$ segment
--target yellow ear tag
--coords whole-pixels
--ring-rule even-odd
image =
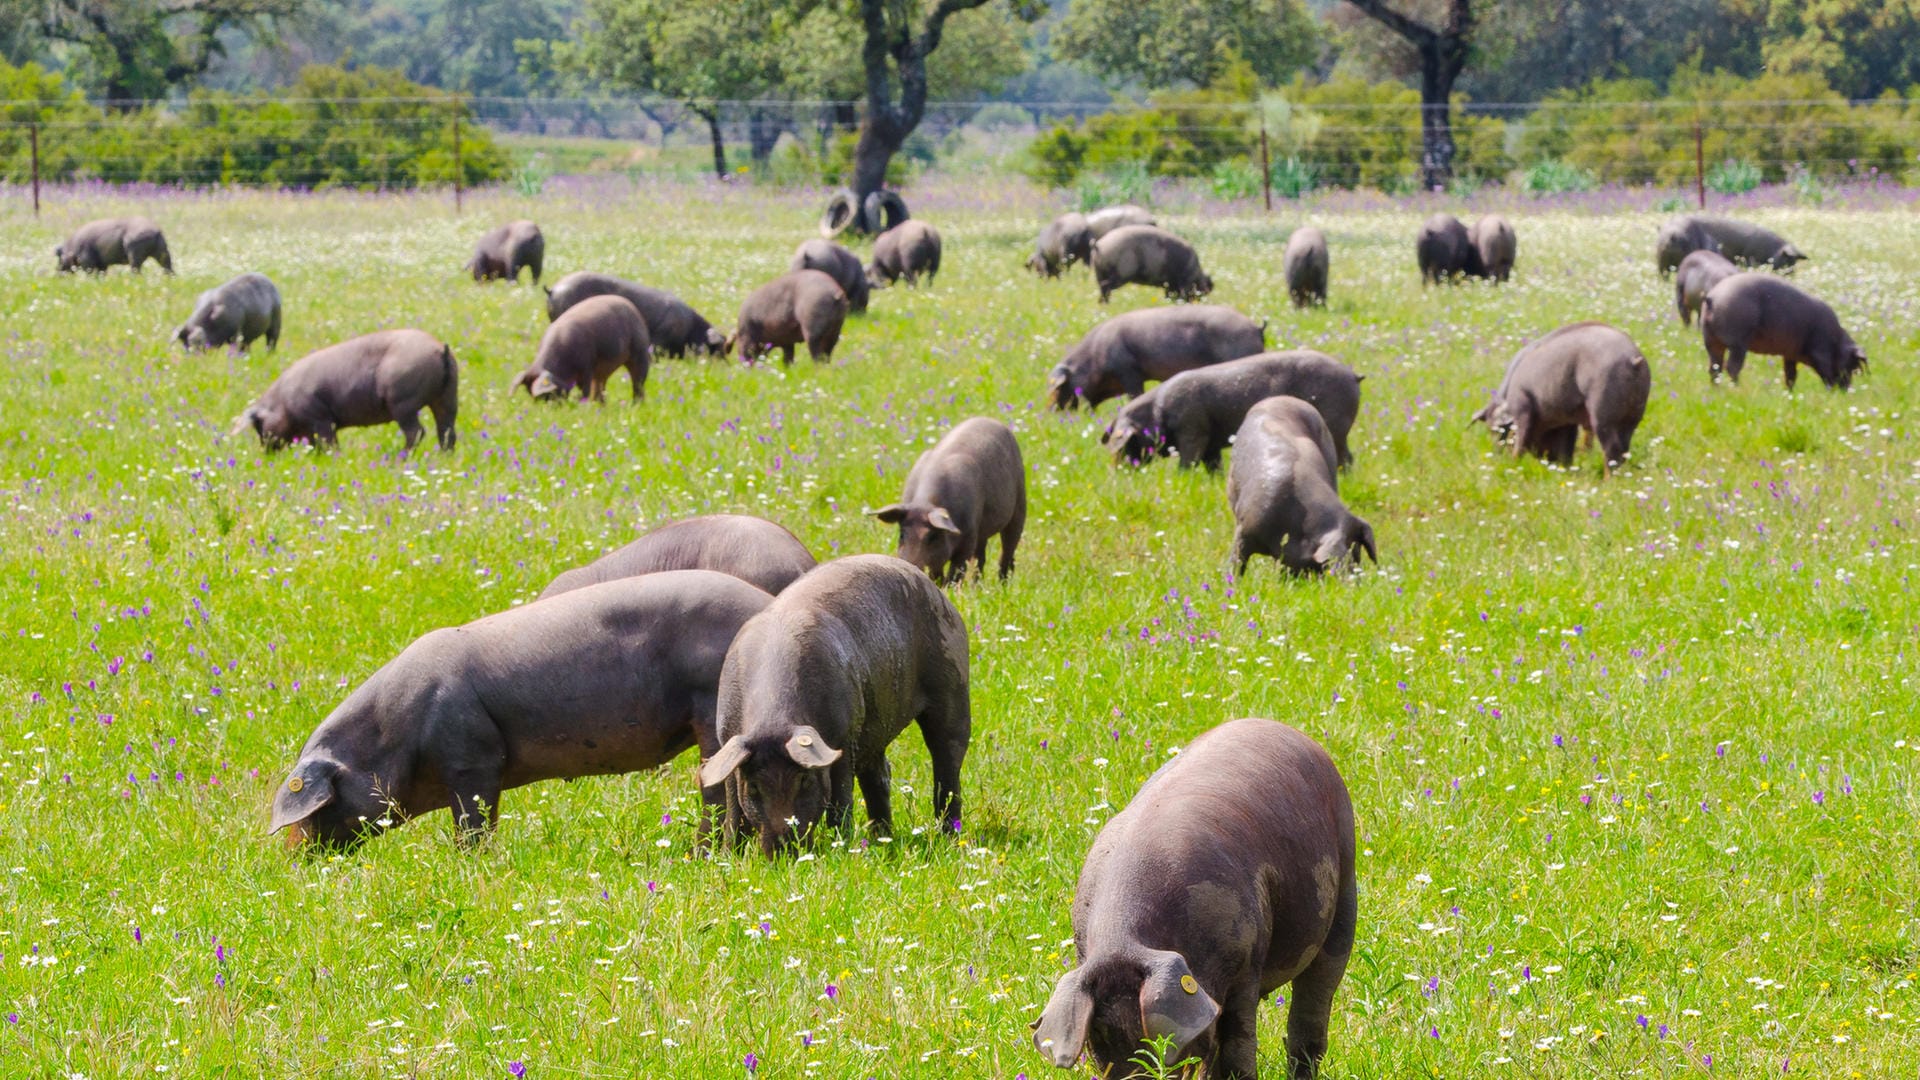
[[[303,789],[304,783],[303,779],[299,776],[295,776],[288,781],[288,791],[298,793]]]
[[[811,736],[805,735],[799,735],[796,740],[797,744],[802,747],[810,747],[813,743]]]
[[[1198,993],[1199,988],[1196,979],[1190,974],[1182,976],[1180,982],[1182,989],[1190,995]]]

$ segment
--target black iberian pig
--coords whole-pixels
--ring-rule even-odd
[[[663,525],[586,565],[562,572],[540,593],[540,600],[607,581],[671,570],[709,570],[729,574],[775,595],[817,564],[806,548],[793,534],[776,523],[753,516],[724,514],[694,517]]]
[[[871,286],[864,267],[857,256],[844,246],[827,239],[815,238],[804,241],[796,250],[789,264],[789,272],[810,269],[824,272],[835,280],[847,297],[849,312],[862,313],[868,310]]]
[[[174,273],[168,246],[161,229],[149,219],[138,216],[89,221],[74,231],[54,252],[59,272],[68,273],[76,269],[92,273],[103,273],[112,265],[128,265],[137,274],[149,258],[158,263],[169,276]]]
[[[538,225],[530,220],[518,220],[497,227],[483,235],[477,243],[472,256],[465,266],[476,282],[496,280],[517,281],[522,268],[531,270],[531,280],[537,285],[542,272],[544,253],[544,237]]]
[[[653,354],[645,319],[631,302],[616,293],[590,297],[570,307],[548,326],[533,362],[512,384],[514,389],[524,388],[536,399],[564,398],[577,389],[582,399],[604,402],[606,386],[614,373],[623,368],[629,373],[633,402],[641,402]]]
[[[1197,253],[1191,244],[1170,232],[1153,225],[1123,225],[1094,241],[1090,262],[1100,294],[1100,303],[1107,303],[1112,292],[1130,283],[1160,287],[1169,299],[1180,301],[1198,300],[1213,290],[1213,281],[1202,269]]]
[[[1112,397],[1141,395],[1148,380],[1164,380],[1180,372],[1253,355],[1264,350],[1264,327],[1231,308],[1219,305],[1198,305],[1173,308],[1148,308],[1120,315],[1094,326],[1049,374],[1048,398],[1054,409],[1075,409],[1083,402],[1091,408]]]
[[[1366,522],[1350,513],[1339,498],[1335,471],[1337,456],[1328,427],[1315,407],[1299,398],[1271,397],[1252,407],[1236,435],[1226,494],[1235,522],[1231,556],[1237,574],[1244,576],[1249,559],[1256,554],[1275,558],[1292,573],[1319,573],[1348,557],[1356,564],[1362,551],[1378,563],[1373,531]]]
[[[301,439],[322,447],[336,446],[338,429],[394,423],[401,427],[409,451],[425,434],[418,415],[423,408],[432,410],[439,447],[449,451],[455,446],[458,405],[458,369],[450,348],[422,330],[401,328],[369,334],[316,351],[291,364],[241,416],[233,427],[236,433],[251,427],[269,452]]]
[[[1423,285],[1442,283],[1469,276],[1483,276],[1484,270],[1477,247],[1473,242],[1468,229],[1453,215],[1437,212],[1425,220],[1416,236],[1416,254]]]
[[[1691,325],[1692,317],[1700,311],[1706,295],[1715,285],[1738,272],[1737,267],[1721,254],[1707,249],[1700,249],[1688,253],[1680,262],[1675,279],[1675,298],[1677,313],[1684,325]]]
[[[917,721],[931,757],[934,811],[944,830],[958,832],[961,814],[960,774],[971,732],[966,624],[942,591],[922,571],[890,555],[856,555],[824,563],[788,587],[768,608],[741,628],[722,671],[717,719],[721,749],[700,768],[703,786],[726,784],[726,835],[737,842],[753,831],[768,856],[787,849],[823,825],[844,830],[850,823],[857,777],[870,820],[885,835],[893,822],[887,748],[908,724]]]
[[[818,270],[806,269],[789,272],[751,293],[742,306],[736,330],[722,351],[737,348],[740,361],[750,363],[772,348],[781,348],[783,364],[792,364],[796,345],[804,342],[814,362],[828,362],[839,338],[848,309],[848,298],[840,286],[831,276]]]
[[[558,319],[567,309],[592,296],[612,294],[624,297],[638,309],[646,323],[655,354],[679,358],[692,351],[718,355],[724,353],[724,339],[708,320],[673,293],[605,274],[586,272],[575,272],[566,276],[553,287],[546,290],[549,321]]]
[[[931,224],[913,218],[889,230],[875,240],[873,261],[866,269],[866,276],[875,288],[901,281],[916,288],[922,273],[931,287],[940,267],[942,243],[939,233]]]
[[[898,556],[948,584],[963,579],[969,559],[983,575],[988,540],[1000,536],[999,576],[1004,579],[1013,571],[1015,554],[1026,520],[1026,491],[1024,467],[1015,435],[1003,421],[977,416],[954,427],[937,444],[920,455],[907,477],[899,502],[872,512],[879,521],[899,526]]]
[[[1498,439],[1511,441],[1514,457],[1531,452],[1562,465],[1571,463],[1580,431],[1602,447],[1608,473],[1625,459],[1650,397],[1651,373],[1648,362],[1628,334],[1601,322],[1584,322],[1562,327],[1523,348],[1509,364],[1502,381],[1489,402],[1470,419],[1488,424]]]
[[[1847,389],[1855,372],[1867,369],[1867,356],[1841,325],[1832,307],[1785,280],[1763,273],[1737,273],[1711,288],[1703,302],[1701,322],[1704,343],[1708,352],[1710,380],[1716,381],[1723,367],[1737,385],[1748,351],[1783,357],[1785,386],[1794,389],[1799,364],[1811,367],[1830,389]]]
[[[1297,308],[1326,306],[1329,268],[1329,253],[1325,234],[1317,227],[1303,226],[1292,233],[1283,252],[1283,269],[1292,303]]]
[[[256,273],[245,273],[200,294],[190,316],[175,332],[174,339],[190,351],[235,345],[238,352],[245,353],[255,339],[264,336],[269,350],[275,349],[281,333],[281,300],[277,289],[266,276]]]
[[[1301,350],[1264,353],[1177,374],[1124,406],[1101,438],[1118,460],[1137,465],[1177,452],[1181,469],[1202,465],[1213,472],[1253,405],[1272,396],[1289,396],[1309,402],[1320,412],[1332,436],[1339,466],[1352,464],[1347,439],[1358,414],[1362,377],[1337,359],[1315,351]]]
[[[1087,1050],[1104,1077],[1137,1077],[1135,1058],[1154,1056],[1145,1040],[1165,1039],[1161,1069],[1197,1057],[1208,1080],[1256,1080],[1258,1011],[1265,996],[1291,982],[1286,1047],[1289,1077],[1312,1080],[1326,1051],[1332,1005],[1354,945],[1357,917],[1354,816],[1347,789],[1333,760],[1313,739],[1289,726],[1265,719],[1238,719],[1200,735],[1148,779],[1125,809],[1101,827],[1079,877],[1072,912],[1078,966],[1061,977],[1034,1028],[1034,1045],[1057,1067],[1068,1068]]]
[[[503,791],[544,780],[632,772],[661,766],[696,744],[704,757],[715,752],[714,701],[725,657],[740,627],[772,601],[766,593],[730,575],[686,569],[602,583],[424,635],[372,675],[316,728],[274,799],[270,831],[290,828],[289,844],[311,841],[347,846],[394,824],[445,807],[464,842],[492,828]],[[716,787],[702,795],[716,812],[723,793]]]

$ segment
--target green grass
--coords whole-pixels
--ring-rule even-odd
[[[1322,739],[1345,770],[1361,827],[1361,936],[1336,1011],[1327,1076],[1912,1075],[1918,1003],[1914,547],[1920,472],[1912,422],[1920,225],[1912,215],[1793,211],[1762,215],[1816,255],[1797,280],[1834,302],[1874,362],[1853,394],[1782,391],[1777,361],[1755,360],[1744,386],[1709,388],[1698,337],[1680,327],[1650,257],[1656,218],[1513,215],[1522,247],[1513,285],[1421,290],[1411,252],[1419,211],[1319,216],[1333,248],[1331,307],[1298,315],[1286,306],[1278,253],[1296,218],[1171,217],[1198,245],[1225,302],[1271,320],[1278,341],[1332,351],[1368,376],[1345,499],[1378,530],[1383,567],[1350,579],[1290,582],[1264,560],[1241,582],[1224,575],[1230,524],[1218,476],[1109,468],[1089,417],[1040,410],[1045,371],[1103,312],[1083,271],[1043,284],[1019,270],[1044,211],[930,211],[948,245],[937,288],[879,293],[828,368],[660,362],[643,405],[544,409],[506,392],[547,322],[536,289],[475,286],[458,271],[477,232],[509,216],[542,221],[551,271],[598,268],[673,287],[721,324],[813,227],[814,210],[752,192],[659,188],[631,198],[474,196],[461,219],[436,197],[177,196],[145,202],[55,199],[43,220],[0,209],[0,459],[7,488],[0,540],[0,1061],[9,1075],[494,1077],[741,1076],[750,1052],[762,1077],[1043,1076],[1026,1027],[1068,963],[1072,885],[1093,833],[1174,747],[1232,716],[1281,718]],[[1023,440],[1033,512],[1015,579],[954,592],[972,631],[975,728],[964,842],[933,836],[925,750],[910,731],[894,748],[899,840],[862,851],[834,843],[806,862],[691,858],[695,766],[510,791],[495,839],[463,853],[439,813],[335,859],[292,859],[264,832],[271,793],[314,725],[358,682],[419,634],[527,600],[553,575],[673,516],[732,509],[777,518],[823,555],[890,550],[891,533],[860,513],[893,500],[915,454],[956,420],[1004,415]],[[338,453],[266,455],[227,426],[280,366],[326,342],[404,324],[447,339],[463,365],[459,450],[402,460],[394,428],[347,431]],[[1627,470],[1606,481],[1591,450],[1571,472],[1508,459],[1466,422],[1523,338],[1590,316],[1630,331],[1655,367],[1654,397]],[[183,356],[166,343],[197,292],[248,268],[269,273],[287,297],[279,354]],[[163,221],[181,276],[54,277],[49,253],[61,232],[87,218],[135,208]],[[1261,1022],[1263,1072],[1280,1075],[1284,1018],[1276,1007]],[[1129,289],[1114,311],[1159,301]]]

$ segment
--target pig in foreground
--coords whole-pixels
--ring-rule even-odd
[[[721,675],[717,719],[721,749],[700,768],[702,786],[726,785],[726,835],[737,842],[752,830],[769,856],[804,840],[824,822],[842,831],[850,824],[856,777],[870,819],[884,836],[892,823],[888,747],[909,722],[918,722],[932,762],[933,809],[945,831],[958,832],[961,815],[960,775],[971,732],[967,627],[939,587],[917,568],[889,555],[858,555],[827,562],[795,582],[738,632]]]
[[[1468,276],[1481,276],[1484,272],[1478,249],[1466,227],[1453,215],[1437,212],[1424,222],[1416,237],[1416,256],[1424,285],[1442,283]]]
[[[528,220],[519,220],[495,228],[482,236],[466,266],[476,282],[498,280],[517,281],[522,268],[530,269],[532,281],[537,284],[543,270],[544,238],[537,224]]]
[[[538,595],[541,600],[608,581],[674,570],[709,570],[734,576],[774,596],[816,565],[812,555],[792,533],[772,521],[745,515],[708,515],[666,524],[584,566],[562,572]]]
[[[1034,1028],[1034,1044],[1056,1067],[1069,1068],[1087,1051],[1103,1077],[1139,1077],[1137,1057],[1154,1055],[1148,1040],[1165,1039],[1161,1070],[1196,1057],[1207,1080],[1254,1080],[1258,1076],[1257,1013],[1267,996],[1290,983],[1286,1074],[1294,1080],[1312,1080],[1326,1051],[1332,1006],[1354,945],[1357,917],[1354,816],[1346,786],[1330,755],[1309,736],[1266,719],[1239,719],[1203,733],[1147,780],[1126,808],[1103,825],[1089,852],[1074,894],[1072,917],[1078,966],[1061,977]]]
[[[1150,308],[1122,314],[1093,327],[1049,374],[1048,395],[1053,409],[1073,409],[1083,402],[1091,408],[1112,397],[1140,395],[1148,380],[1165,380],[1178,373],[1263,352],[1265,327],[1231,308],[1219,305],[1199,305],[1176,308]]]
[[[848,299],[838,283],[821,271],[808,269],[790,272],[753,292],[743,304],[733,337],[726,344],[725,349],[737,348],[740,361],[750,363],[772,348],[780,348],[784,364],[792,364],[796,346],[804,341],[814,362],[828,362],[837,343],[848,309]]]
[[[549,320],[556,320],[571,307],[590,297],[604,295],[621,295],[637,308],[645,321],[655,354],[681,358],[693,350],[719,356],[725,352],[724,337],[698,312],[674,294],[609,275],[589,272],[576,272],[565,277],[554,287],[547,289]]]
[[[988,541],[998,534],[1001,544],[999,575],[1004,580],[1011,572],[1026,516],[1025,474],[1020,450],[1012,430],[1000,420],[977,417],[962,422],[918,458],[907,478],[900,501],[873,512],[878,521],[899,525],[899,557],[947,584],[963,579],[969,559],[983,575]]]
[[[446,807],[464,843],[492,829],[503,791],[540,781],[632,772],[659,767],[697,744],[703,756],[714,753],[714,699],[729,646],[742,626],[773,598],[733,576],[685,569],[603,583],[425,635],[372,675],[319,725],[275,797],[269,831],[288,828],[290,845],[310,841],[346,847],[389,826]],[[712,811],[719,809],[722,792],[702,791]]]
[[[88,222],[76,229],[54,252],[59,273],[69,273],[76,269],[92,273],[103,273],[113,265],[127,265],[137,274],[148,259],[156,261],[169,276],[174,273],[168,246],[161,229],[149,219],[139,215]]]
[[[1560,328],[1523,348],[1510,363],[1502,382],[1490,402],[1471,418],[1487,424],[1499,439],[1511,442],[1514,457],[1531,452],[1565,466],[1571,462],[1581,431],[1602,447],[1608,473],[1618,466],[1630,451],[1632,437],[1643,417],[1650,392],[1651,372],[1645,357],[1627,334],[1602,322],[1582,322]]]
[[[1293,231],[1283,253],[1283,266],[1291,300],[1296,309],[1326,305],[1329,267],[1329,255],[1326,237],[1319,228],[1308,226]]]
[[[797,271],[809,269],[822,272],[833,278],[847,297],[849,312],[864,313],[869,305],[871,284],[867,277],[866,270],[856,255],[843,246],[830,240],[817,238],[804,241],[798,248],[790,261],[789,271]]]
[[[1236,523],[1231,558],[1242,577],[1253,554],[1276,558],[1292,573],[1319,573],[1345,558],[1357,563],[1362,550],[1377,563],[1373,530],[1366,522],[1350,513],[1338,497],[1335,469],[1336,453],[1327,425],[1313,405],[1293,397],[1268,398],[1250,409],[1236,436],[1226,495]]]
[[[281,300],[277,289],[266,276],[256,273],[246,273],[199,295],[193,313],[175,332],[174,339],[191,351],[235,345],[240,353],[245,353],[255,339],[264,336],[269,350],[275,349],[281,332]]]
[[[1222,456],[1253,406],[1270,397],[1288,396],[1309,402],[1323,416],[1333,440],[1338,466],[1352,464],[1347,438],[1358,414],[1362,377],[1332,356],[1309,350],[1266,353],[1180,373],[1126,404],[1101,438],[1118,460],[1141,466],[1156,457],[1177,452],[1181,469],[1203,464],[1210,472],[1218,469]]]
[[[1499,283],[1508,282],[1517,254],[1517,237],[1511,224],[1501,215],[1490,214],[1477,219],[1470,230],[1469,236],[1477,257],[1480,276]]]
[[[377,332],[318,350],[290,365],[241,416],[233,429],[236,433],[250,426],[269,452],[303,439],[323,447],[336,446],[338,429],[396,423],[405,435],[405,448],[411,450],[425,434],[418,415],[423,408],[433,412],[437,442],[444,451],[453,449],[456,439],[455,424],[458,408],[458,370],[450,349],[432,336],[415,328]]]
[[[591,297],[572,306],[550,324],[541,341],[534,363],[512,383],[514,389],[525,388],[534,399],[564,399],[576,389],[582,398],[604,403],[606,387],[614,372],[625,367],[630,377],[633,402],[641,402],[651,362],[651,344],[645,321],[632,303],[616,293]]]
[[[1680,262],[1675,281],[1675,292],[1677,313],[1684,325],[1691,325],[1692,317],[1700,311],[1706,295],[1716,284],[1738,272],[1734,264],[1719,253],[1705,249],[1698,249],[1687,254]]]
[[[882,234],[875,242],[873,262],[866,268],[865,274],[874,287],[882,287],[903,279],[908,286],[917,286],[919,277],[924,273],[928,284],[932,285],[940,266],[942,244],[940,234],[933,226],[918,220],[909,220]]]
[[[1663,276],[1675,270],[1690,252],[1704,250],[1722,254],[1737,265],[1753,267],[1764,266],[1785,273],[1807,257],[1792,244],[1770,230],[1748,222],[1708,215],[1684,215],[1664,223],[1656,238],[1656,263]]]
[[[1709,355],[1709,380],[1716,381],[1723,368],[1737,385],[1748,351],[1783,357],[1785,385],[1791,391],[1796,384],[1798,365],[1811,367],[1829,388],[1847,389],[1855,372],[1867,369],[1867,357],[1842,326],[1831,307],[1785,280],[1764,273],[1738,273],[1713,286],[1703,302],[1701,322],[1704,343]]]
[[[1160,287],[1170,299],[1184,302],[1199,299],[1212,291],[1213,283],[1201,267],[1197,253],[1191,244],[1169,232],[1152,225],[1126,225],[1115,229],[1093,243],[1091,264],[1100,293],[1100,303],[1106,303],[1113,291],[1129,283]]]

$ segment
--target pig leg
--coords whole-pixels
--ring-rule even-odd
[[[789,367],[793,364],[795,357],[795,346],[790,343],[780,346],[782,353],[782,359],[783,365]]]
[[[644,401],[644,387],[647,371],[637,357],[628,362],[625,366],[630,378],[632,394],[632,402],[637,404]]]
[[[421,441],[425,433],[417,412],[396,414],[394,418],[395,423],[399,426],[405,437],[404,450],[410,452]]]
[[[971,719],[967,691],[963,688],[942,696],[937,694],[918,721],[929,751],[932,766],[934,810],[944,831],[958,833],[962,812],[960,781],[961,769],[970,739]]]
[[[1214,1061],[1210,1064],[1206,1075],[1210,1077],[1217,1075],[1230,1080],[1257,1080],[1257,1019],[1260,996],[1257,983],[1247,982],[1228,995],[1216,1024],[1218,1043]]]
[[[1235,576],[1244,578],[1252,554],[1247,543],[1245,535],[1240,529],[1236,528],[1232,541],[1229,560],[1235,564]]]
[[[1797,378],[1797,368],[1801,359],[1793,355],[1783,356],[1785,386],[1790,392],[1794,389]]]
[[[883,755],[859,773],[857,778],[869,820],[880,835],[891,835],[892,829],[890,765]]]
[[[1343,887],[1332,925],[1317,957],[1291,984],[1292,1000],[1288,1016],[1287,1055],[1291,1080],[1313,1080],[1328,1045],[1328,1030],[1334,997],[1349,961],[1357,919],[1357,899],[1354,882],[1350,878]]]
[[[1001,548],[999,567],[999,577],[1003,581],[1009,577],[1015,566],[1015,553],[1023,533],[1026,513],[1026,500],[1023,492],[1016,506],[1012,519],[1000,535]]]
[[[1733,344],[1728,347],[1727,353],[1726,370],[1734,385],[1738,385],[1740,374],[1744,366],[1748,347],[1742,344]]]
[[[831,329],[807,340],[810,358],[817,363],[829,362],[833,351],[837,345],[839,334],[839,329]]]
[[[446,772],[445,777],[457,838],[463,846],[471,846],[490,833],[497,819],[501,788],[497,768],[469,767]]]
[[[1723,369],[1726,350],[1725,343],[1707,329],[1707,324],[1703,315],[1702,325],[1703,329],[1703,343],[1708,353],[1710,383],[1716,383]]]

